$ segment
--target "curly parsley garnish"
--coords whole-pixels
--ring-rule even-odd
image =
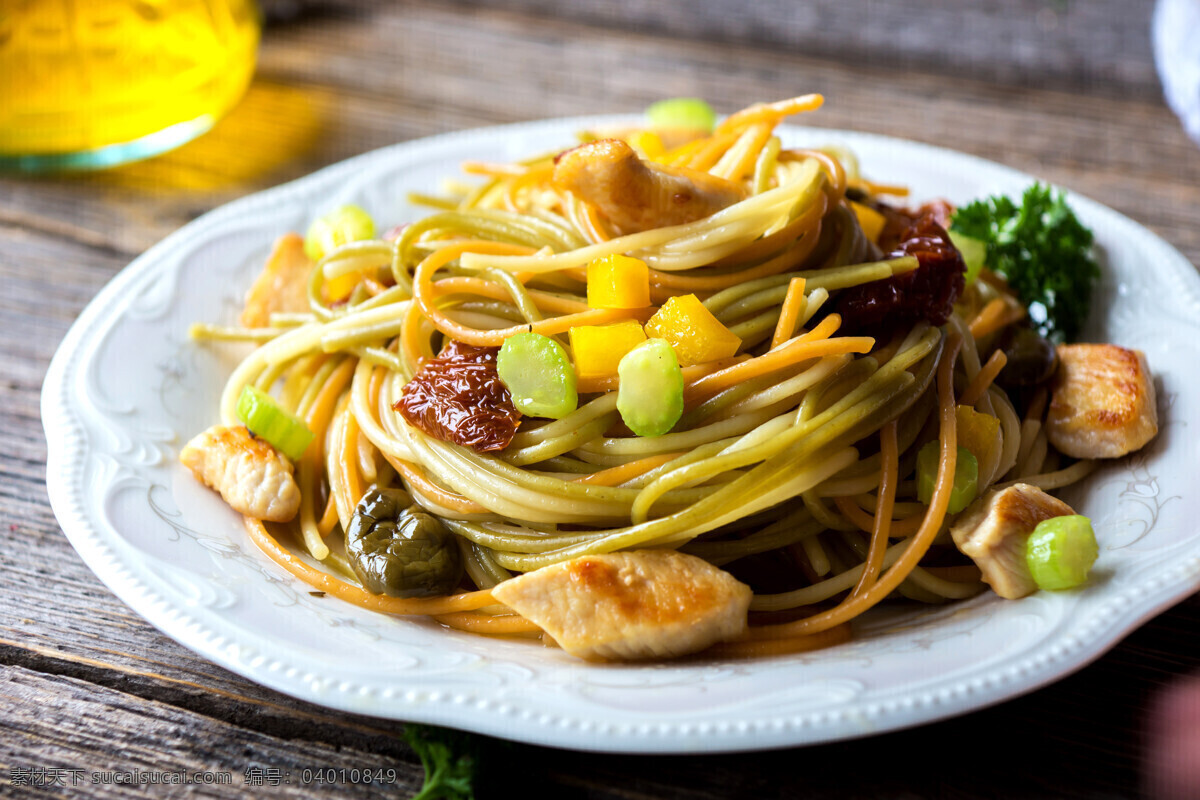
[[[474,783],[479,764],[478,743],[471,734],[455,730],[408,722],[403,729],[403,737],[419,756],[425,769],[425,781],[421,791],[411,800],[474,800]]]
[[[986,243],[986,266],[1005,279],[1028,308],[1030,318],[1041,335],[1055,342],[1071,341],[1078,335],[1088,315],[1092,290],[1100,275],[1100,269],[1092,254],[1093,233],[1078,220],[1061,193],[1057,194],[1049,187],[1037,182],[1024,192],[1019,207],[1009,197],[995,196],[961,207],[953,216],[951,229]]]

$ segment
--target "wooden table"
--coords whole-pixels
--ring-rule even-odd
[[[821,91],[828,103],[810,124],[885,133],[979,154],[1056,182],[1111,206],[1160,233],[1194,263],[1200,263],[1200,153],[1162,102],[1151,60],[1148,1],[972,3],[947,16],[928,1],[788,3],[644,3],[627,0],[565,10],[551,0],[291,5],[291,18],[274,18],[265,35],[258,76],[243,104],[208,136],[160,159],[101,174],[70,178],[0,177],[0,453],[0,538],[0,792],[71,795],[71,788],[35,790],[13,786],[14,769],[105,771],[186,769],[228,771],[239,789],[249,768],[395,768],[397,797],[420,785],[420,763],[398,736],[403,724],[327,711],[263,689],[198,657],[159,633],[110,594],[72,550],[48,506],[39,395],[46,364],[74,318],[98,290],[135,256],[180,225],[219,204],[375,147],[443,131],[523,119],[584,113],[636,111],[663,96],[701,95],[728,112],[750,101]],[[650,758],[572,753],[484,740],[485,797],[506,785],[535,796],[627,798],[1130,797],[1137,793],[1146,704],[1171,680],[1200,667],[1200,598],[1194,597],[1148,623],[1099,661],[1050,687],[985,711],[903,732],[803,749],[742,755]],[[370,796],[376,789],[348,784],[302,787],[295,784],[263,788],[275,796]],[[194,786],[193,796],[228,798],[229,788]],[[98,786],[93,797],[127,796],[128,788]],[[149,787],[144,796],[172,796],[165,787]]]

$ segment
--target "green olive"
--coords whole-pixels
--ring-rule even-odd
[[[356,507],[347,536],[347,550],[353,569],[368,591],[395,597],[420,597],[446,594],[457,586],[463,571],[461,557],[452,535],[438,519],[415,505],[407,492],[395,489],[372,488],[365,494]]]
[[[1056,349],[1053,343],[1038,334],[1032,327],[1022,326],[1010,326],[1001,336],[998,344],[1007,357],[1007,363],[997,377],[997,383],[1008,389],[1014,389],[1037,386],[1050,379],[1054,374],[1058,362]]]

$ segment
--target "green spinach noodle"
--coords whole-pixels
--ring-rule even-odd
[[[653,127],[585,134],[584,143],[632,149],[637,163],[620,163],[603,181],[692,181],[683,200],[676,183],[657,218],[653,197],[622,222],[621,193],[596,197],[564,175],[570,160],[558,151],[514,164],[468,163],[465,171],[484,180],[452,187],[447,197],[417,199],[434,206],[428,215],[381,235],[340,243],[311,260],[294,234],[271,259],[298,264],[291,306],[281,300],[282,270],[255,285],[242,326],[195,325],[196,339],[249,341],[254,347],[228,378],[218,410],[224,426],[240,426],[239,401],[246,385],[258,388],[315,435],[289,466],[300,498],[293,519],[275,522],[246,514],[248,533],[269,557],[315,588],[383,613],[430,615],[451,628],[512,637],[545,638],[544,627],[497,600],[491,590],[517,576],[585,557],[651,550],[679,550],[730,573],[752,589],[748,628],[710,651],[734,657],[791,652],[845,641],[851,620],[887,598],[937,604],[972,597],[986,588],[975,565],[957,551],[948,533],[965,458],[975,465],[973,496],[1019,482],[1053,491],[1086,476],[1094,462],[1064,457],[1046,442],[1046,389],[1012,395],[994,381],[1006,362],[997,338],[1024,316],[1024,307],[990,274],[964,280],[964,261],[947,234],[945,203],[902,209],[902,188],[872,183],[845,149],[786,148],[775,129],[786,117],[818,108],[821,97],[808,95],[740,110],[705,132]],[[473,447],[400,413],[425,369],[463,388],[514,335],[533,333],[557,343],[570,365],[578,402],[556,419],[523,414],[503,446]],[[362,577],[363,498],[379,490],[396,490],[420,517],[421,537],[435,528],[461,568],[434,593],[375,592]],[[614,370],[586,369],[583,332],[601,338],[600,354],[619,348],[608,332],[623,324],[640,337],[639,328],[677,333],[683,409],[665,434],[636,435],[619,405],[622,380]],[[615,257],[644,263],[649,302],[639,307],[597,307],[589,266]],[[679,208],[722,192],[731,196],[692,220]],[[708,317],[667,318],[690,295]],[[737,350],[719,353],[708,346],[730,333]],[[918,455],[927,445],[936,457],[923,479]],[[446,355],[450,343],[471,358],[468,369]],[[480,426],[473,399],[461,413]]]

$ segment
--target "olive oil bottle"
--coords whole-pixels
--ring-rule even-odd
[[[211,127],[243,94],[254,70],[260,27],[258,11],[252,0],[0,0],[0,167],[28,170],[102,167],[152,155],[182,144]]]

